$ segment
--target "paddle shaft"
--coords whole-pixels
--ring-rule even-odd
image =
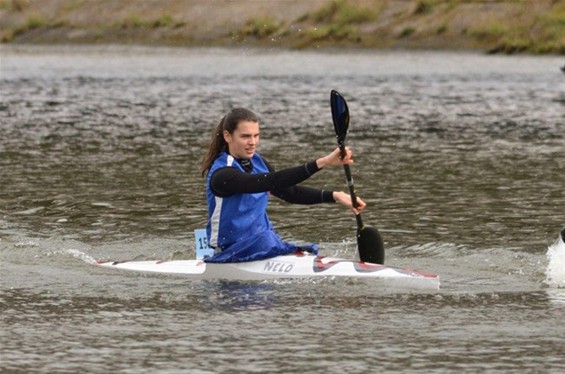
[[[356,195],[354,189],[354,184],[349,165],[345,163],[343,166],[345,171],[346,179],[353,207],[357,208],[358,204]],[[360,231],[363,227],[363,223],[360,213],[355,215],[357,223],[358,228]],[[346,155],[346,151],[344,143],[341,141],[339,145],[341,157],[344,158]]]

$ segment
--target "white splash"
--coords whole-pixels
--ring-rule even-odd
[[[60,250],[56,250],[49,253],[48,252],[48,256],[70,256],[78,259],[90,264],[94,264],[97,263],[96,259],[90,256],[78,249],[62,249]]]
[[[560,288],[565,288],[565,244],[561,234],[558,238],[553,245],[548,248],[547,255],[549,262],[546,272],[546,278],[545,283],[551,287]],[[565,232],[565,227],[561,232]]]

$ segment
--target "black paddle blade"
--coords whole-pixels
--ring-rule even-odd
[[[342,145],[344,142],[347,134],[349,123],[349,111],[345,99],[336,91],[332,89],[330,96],[331,109],[333,122],[336,135],[338,140],[338,144]]]
[[[367,227],[366,226],[358,230],[357,236],[358,248],[361,261],[378,264],[384,264],[385,256],[384,243],[382,237],[377,229],[372,227]]]

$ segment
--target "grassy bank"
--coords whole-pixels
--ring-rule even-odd
[[[2,43],[118,43],[193,46],[254,46],[292,48],[348,47],[365,48],[476,49],[496,53],[546,53],[565,54],[565,0],[322,0],[282,0],[278,1],[260,0],[146,0],[142,1],[122,0],[0,0],[0,39]]]

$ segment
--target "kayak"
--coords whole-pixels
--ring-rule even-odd
[[[123,261],[101,261],[96,263],[99,267],[142,272],[183,275],[190,279],[239,281],[305,278],[351,278],[369,280],[387,289],[426,290],[438,290],[440,286],[439,276],[433,273],[398,267],[392,267],[360,261],[354,261],[331,257],[319,256],[299,251],[294,254],[279,256],[263,260],[237,263],[207,263],[200,259],[190,260],[181,260]]]

